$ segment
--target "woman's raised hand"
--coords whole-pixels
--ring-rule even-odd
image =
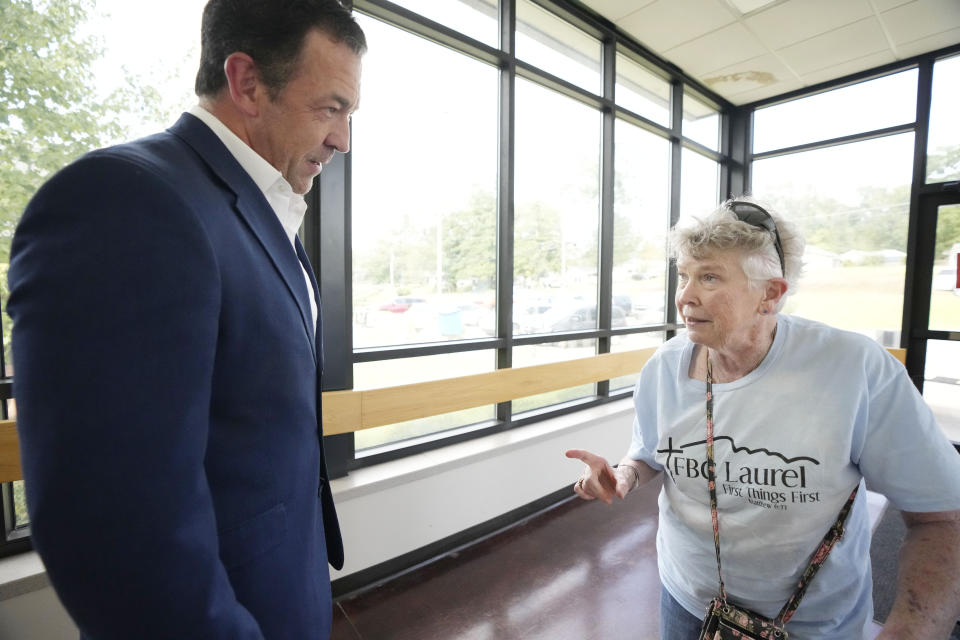
[[[566,457],[580,460],[586,465],[581,476],[574,485],[574,492],[584,499],[591,500],[599,498],[607,504],[611,504],[615,496],[622,499],[630,489],[629,483],[619,474],[615,473],[613,469],[603,457],[584,450],[572,449],[565,452]]]

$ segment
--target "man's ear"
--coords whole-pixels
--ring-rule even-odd
[[[236,108],[246,115],[253,117],[259,115],[261,94],[263,90],[256,64],[250,56],[241,52],[236,52],[228,56],[224,63],[224,70],[227,80],[229,96]]]

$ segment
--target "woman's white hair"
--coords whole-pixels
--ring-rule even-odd
[[[742,254],[741,265],[752,287],[762,287],[771,278],[784,277],[788,284],[787,294],[778,303],[776,311],[781,310],[788,296],[795,292],[801,271],[805,241],[795,225],[785,220],[769,207],[746,195],[726,201],[704,218],[694,218],[687,223],[677,226],[671,231],[669,239],[671,258],[677,259],[680,255],[700,260],[716,252],[738,251]],[[774,236],[770,231],[739,220],[729,206],[735,202],[748,202],[768,212],[776,225],[780,237],[784,260],[784,273],[781,273],[780,260],[776,250]]]

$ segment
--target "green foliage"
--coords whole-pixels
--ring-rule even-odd
[[[934,152],[929,154],[927,160],[927,178],[928,182],[937,182],[955,180],[960,179],[960,145],[945,147],[940,147]]]
[[[517,280],[525,279],[536,280],[554,274],[559,274],[561,270],[562,251],[561,216],[556,210],[541,202],[536,202],[516,211],[514,242],[514,275]]]
[[[0,157],[4,158],[0,166],[0,263],[3,267],[2,300],[4,308],[7,297],[5,272],[9,257],[10,241],[17,223],[30,198],[49,176],[86,152],[126,138],[128,131],[123,122],[170,122],[175,109],[165,108],[161,93],[142,78],[133,77],[124,69],[125,82],[104,98],[97,97],[95,89],[93,64],[103,56],[103,46],[96,37],[81,35],[81,29],[96,9],[94,0],[0,0]],[[4,343],[9,347],[10,319],[3,313]]]
[[[940,207],[938,212],[937,227],[937,236],[935,250],[935,259],[939,260],[946,257],[951,247],[955,244],[960,242],[960,205],[948,206]]]
[[[0,230],[5,238],[9,237],[29,198],[50,174],[81,154],[100,145],[103,136],[117,136],[119,132],[108,108],[94,99],[91,86],[91,63],[103,53],[92,37],[81,38],[75,33],[95,6],[92,0],[49,0],[45,3],[20,0],[0,0],[0,120],[0,154],[5,160],[0,166]],[[7,262],[10,242],[5,242],[0,249],[2,261]]]
[[[459,289],[494,288],[496,279],[496,254],[497,245],[496,222],[496,201],[489,192],[474,192],[468,208],[443,217],[443,231],[444,291],[455,291]]]

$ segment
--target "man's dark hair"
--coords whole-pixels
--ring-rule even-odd
[[[209,0],[204,9],[201,30],[201,59],[194,90],[198,96],[214,96],[227,85],[223,67],[226,58],[236,52],[246,53],[255,61],[260,77],[274,98],[284,87],[296,69],[305,38],[310,30],[319,29],[335,41],[347,45],[359,56],[367,49],[365,35],[350,13],[336,0]]]

